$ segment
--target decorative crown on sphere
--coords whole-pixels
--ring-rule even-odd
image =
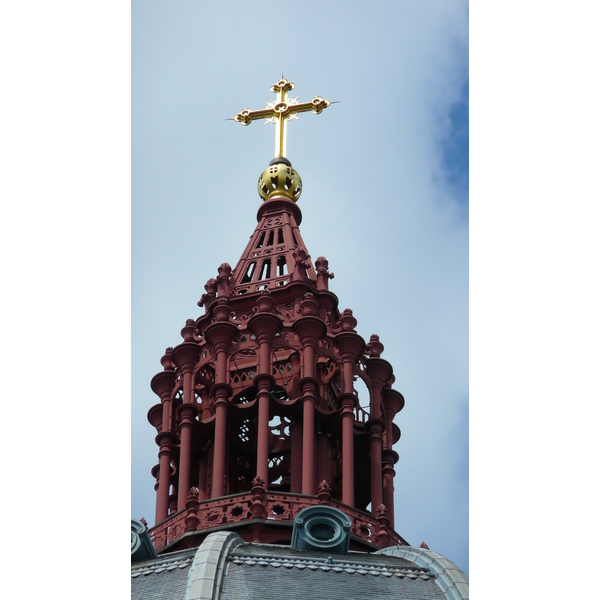
[[[265,119],[265,124],[274,122],[276,126],[275,145],[275,157],[259,177],[258,184],[259,195],[265,201],[282,197],[296,202],[301,194],[302,184],[300,176],[292,167],[290,161],[286,159],[287,137],[287,122],[293,119],[298,121],[298,113],[310,111],[319,114],[332,103],[317,95],[311,102],[298,103],[298,98],[288,98],[287,93],[295,87],[294,83],[286,80],[282,73],[282,78],[270,88],[270,91],[277,94],[277,99],[266,103],[267,108],[260,110],[253,110],[245,108],[235,116],[233,120],[247,126],[254,120]]]

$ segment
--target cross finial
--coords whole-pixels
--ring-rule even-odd
[[[267,109],[253,110],[245,108],[235,116],[234,120],[248,126],[253,120],[266,119],[265,124],[274,122],[276,126],[275,149],[275,157],[286,157],[287,127],[287,121],[298,118],[297,113],[311,111],[318,115],[331,104],[318,95],[310,102],[298,103],[298,98],[288,98],[287,93],[295,88],[294,83],[286,80],[282,75],[281,79],[271,87],[270,91],[277,94],[277,99],[266,103]]]

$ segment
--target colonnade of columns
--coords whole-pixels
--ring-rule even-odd
[[[391,364],[379,357],[383,347],[376,336],[372,336],[368,346],[354,330],[357,322],[348,309],[342,315],[338,323],[342,330],[333,338],[341,356],[340,390],[341,442],[342,502],[354,507],[354,418],[357,398],[354,392],[354,365],[366,348],[370,357],[367,361],[371,381],[370,392],[370,417],[367,424],[369,434],[371,511],[375,515],[381,503],[386,506],[390,525],[394,528],[393,477],[397,455],[392,449],[393,435],[392,424],[395,414],[403,407],[404,401],[400,393],[383,386],[392,376]],[[193,368],[201,348],[192,336],[194,322],[189,320],[182,331],[184,342],[172,350],[168,349],[162,360],[166,370],[153,377],[152,388],[161,398],[162,414],[157,419],[159,457],[156,515],[156,524],[168,518],[171,469],[177,439],[173,432],[171,397],[177,367],[183,380],[183,401],[177,410],[180,421],[177,510],[184,509],[191,481],[192,455],[192,434],[195,417]],[[315,422],[318,382],[316,378],[316,345],[326,335],[326,325],[318,315],[319,305],[310,293],[299,305],[301,315],[292,325],[301,342],[300,377],[301,421],[290,425],[290,492],[316,496],[317,476],[328,472],[323,459],[329,452],[327,436],[316,436]],[[212,389],[215,415],[211,498],[221,497],[226,494],[227,410],[232,391],[228,379],[228,354],[231,342],[240,330],[229,319],[230,309],[226,298],[220,298],[214,309],[215,320],[205,329],[204,336],[215,352],[215,382]],[[272,344],[274,336],[282,327],[282,321],[273,313],[274,303],[269,294],[262,294],[257,301],[258,311],[248,320],[248,328],[256,337],[258,348],[257,372],[253,383],[257,389],[258,416],[256,458],[256,475],[269,485],[269,411],[271,390],[275,381],[272,375]],[[207,460],[201,459],[198,466],[199,500],[206,498]]]

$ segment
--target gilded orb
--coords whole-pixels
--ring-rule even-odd
[[[301,194],[302,188],[302,182],[300,177],[285,158],[279,162],[272,162],[261,174],[258,181],[258,191],[261,198],[265,201],[278,197],[282,197],[296,202]]]

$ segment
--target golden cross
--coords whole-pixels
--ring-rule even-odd
[[[311,111],[318,115],[331,103],[317,95],[311,102],[298,103],[298,98],[288,98],[287,93],[295,87],[294,83],[288,81],[283,77],[270,88],[271,92],[277,93],[277,99],[266,103],[267,109],[253,110],[245,108],[232,119],[245,125],[249,125],[253,120],[266,119],[265,123],[275,123],[276,127],[275,150],[276,157],[286,157],[287,127],[287,121],[298,118],[297,113]]]

